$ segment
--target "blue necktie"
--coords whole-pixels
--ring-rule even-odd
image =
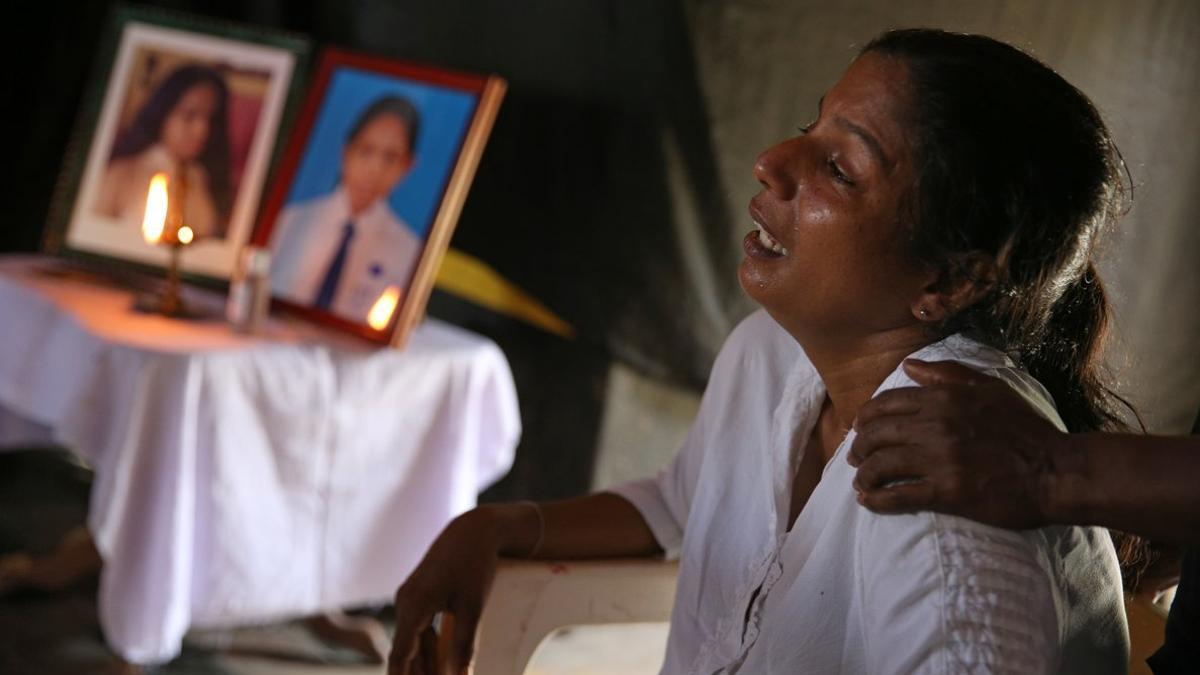
[[[315,299],[314,306],[319,309],[326,311],[330,309],[339,284],[341,275],[347,256],[349,245],[354,233],[354,225],[352,221],[348,221],[345,225],[340,245],[325,274]]]

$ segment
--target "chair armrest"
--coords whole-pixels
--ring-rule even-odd
[[[675,594],[677,563],[655,559],[640,558],[557,562],[505,560],[501,562],[479,624],[472,672],[478,675],[521,675],[539,644],[556,629],[570,625],[668,621]],[[450,634],[444,622],[442,635]],[[442,640],[443,653],[448,644]]]

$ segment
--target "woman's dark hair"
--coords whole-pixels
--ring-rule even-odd
[[[1092,101],[1045,64],[1018,49],[987,37],[926,29],[888,31],[871,42],[862,51],[895,57],[905,65],[908,77],[910,127],[916,130],[916,186],[908,201],[914,256],[952,278],[971,279],[979,252],[995,262],[995,284],[981,300],[948,318],[938,329],[942,335],[960,332],[1006,352],[1048,389],[1069,432],[1127,429],[1122,408],[1137,418],[1137,413],[1110,388],[1100,357],[1109,321],[1109,303],[1090,256],[1102,232],[1127,210],[1124,163]],[[1135,546],[1117,539],[1127,559]]]
[[[351,142],[370,122],[384,115],[393,115],[399,118],[404,123],[407,133],[408,148],[410,153],[414,152],[420,123],[419,113],[415,107],[408,99],[398,96],[385,96],[375,100],[361,112],[347,134],[347,143]]]
[[[116,139],[111,159],[134,156],[159,141],[165,121],[184,95],[196,85],[211,85],[217,93],[217,103],[209,128],[209,137],[197,160],[205,169],[216,211],[221,222],[227,222],[232,206],[232,187],[230,181],[230,149],[228,129],[228,89],[221,74],[211,67],[195,64],[180,66],[164,78],[138,111],[132,122]]]
[[[916,129],[916,188],[909,201],[913,252],[922,261],[958,279],[970,274],[971,254],[983,253],[995,260],[996,284],[984,298],[939,325],[942,334],[961,332],[1004,351],[1041,382],[1052,395],[1067,429],[1076,432],[1124,428],[1119,399],[1106,384],[1100,367],[1100,354],[1109,318],[1107,296],[1091,261],[1092,248],[1104,229],[1126,210],[1121,158],[1099,114],[1087,97],[1047,66],[1018,49],[987,37],[924,29],[884,32],[862,51],[897,57],[905,65],[909,80],[911,127]]]

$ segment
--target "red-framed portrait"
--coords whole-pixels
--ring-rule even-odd
[[[400,347],[421,317],[507,85],[500,77],[464,73],[372,57],[336,49],[323,50],[316,73],[254,233],[254,243],[271,251],[271,293],[276,304],[313,320]]]

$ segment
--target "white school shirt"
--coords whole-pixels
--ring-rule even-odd
[[[1129,650],[1118,563],[1108,534],[1100,528],[1058,527],[1014,532],[935,513],[881,517],[858,505],[852,483],[855,471],[845,462],[854,432],[841,443],[790,532],[786,532],[792,479],[825,398],[823,382],[796,342],[763,311],[746,318],[729,337],[715,364],[696,420],[678,456],[656,476],[612,488],[638,508],[668,556],[681,556],[679,576],[663,673],[825,674],[830,673],[1125,673]],[[957,335],[915,352],[914,357],[931,360],[952,359],[1004,380],[1055,424],[1062,425],[1045,390],[999,352]],[[899,368],[880,385],[880,391],[914,384]]]
[[[371,308],[389,286],[397,286],[402,292],[408,288],[412,271],[423,245],[407,225],[393,213],[384,200],[378,200],[353,220],[354,232],[329,311],[356,323],[364,323]],[[349,202],[340,188],[328,195],[285,208],[280,214],[273,236],[271,277],[273,294],[302,306],[313,306],[327,271],[341,244],[346,223],[351,221]]]

